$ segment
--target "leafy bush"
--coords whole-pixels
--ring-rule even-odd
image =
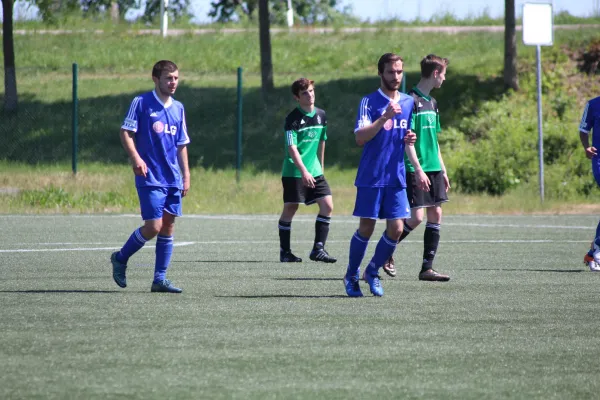
[[[520,92],[509,92],[498,100],[486,102],[470,116],[463,119],[456,127],[446,130],[440,137],[440,144],[453,186],[464,193],[487,193],[493,195],[502,195],[519,186],[533,186],[538,184],[539,169],[538,146],[537,85],[535,65],[525,56],[520,69]],[[550,199],[565,199],[590,195],[596,187],[591,171],[589,160],[585,158],[577,133],[577,123],[581,110],[581,101],[576,93],[580,90],[572,86],[574,82],[586,86],[590,85],[580,78],[574,63],[570,61],[564,48],[552,47],[545,50],[542,81],[544,166],[546,196]],[[591,41],[586,48],[591,49],[598,47],[598,54],[600,59],[600,38]]]

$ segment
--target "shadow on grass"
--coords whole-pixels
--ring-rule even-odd
[[[0,293],[25,293],[36,294],[59,293],[63,294],[78,293],[90,294],[101,293],[118,293],[121,291],[115,290],[110,291],[108,290],[43,290],[0,290]]]
[[[557,269],[529,269],[525,268],[503,269],[492,269],[488,268],[484,269],[471,269],[469,270],[484,271],[503,271],[522,272],[520,271],[529,272],[540,272],[563,273],[579,273],[587,271],[582,269],[563,269],[565,270]]]
[[[0,113],[0,133],[4,144],[0,149],[0,160],[16,161],[28,164],[70,163],[72,154],[72,105],[70,101],[43,103],[30,93],[20,94],[19,111],[13,114]],[[197,88],[182,84],[177,91],[177,97],[185,106],[190,138],[189,155],[190,165],[221,169],[234,167],[236,160],[236,87],[217,87]],[[283,125],[285,117],[296,105],[287,86],[275,89],[265,100],[258,87],[244,90],[243,117],[243,164],[254,166],[255,170],[280,171],[284,144]],[[316,105],[326,110],[328,118],[327,164],[347,168],[356,168],[362,150],[355,145],[353,132],[357,109],[362,97],[378,88],[378,76],[316,82]],[[80,99],[79,115],[78,158],[79,162],[126,163],[126,157],[118,137],[120,126],[132,100],[140,92]],[[477,111],[483,101],[499,97],[503,90],[502,78],[497,78],[481,81],[474,75],[456,74],[433,93],[440,104],[442,128],[458,124],[463,117]],[[412,83],[419,81],[418,73],[408,73],[407,80]],[[87,83],[82,80],[80,87]],[[150,81],[148,90],[152,89]]]
[[[223,296],[219,295],[214,297],[221,298],[234,298],[257,299],[280,298],[340,298],[348,298],[348,296],[340,295],[324,295],[320,296],[318,295],[243,295]]]
[[[341,281],[344,279],[340,278],[273,278],[273,280],[293,281]]]
[[[191,260],[187,261],[181,260],[177,260],[179,261],[171,261],[171,263],[266,263],[269,261],[255,260]]]

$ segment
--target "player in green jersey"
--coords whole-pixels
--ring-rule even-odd
[[[285,154],[282,171],[283,200],[284,204],[278,225],[280,240],[280,262],[299,262],[303,260],[292,253],[290,242],[292,220],[301,203],[308,205],[318,203],[319,211],[315,224],[315,236],[313,248],[309,256],[310,260],[328,263],[335,263],[337,259],[330,256],[324,248],[327,239],[333,206],[331,190],[323,174],[325,145],[327,138],[327,118],[324,110],[315,107],[314,81],[305,78],[301,78],[292,83],[291,89],[298,106],[286,117],[284,129],[285,137]]]
[[[411,217],[405,221],[404,230],[399,240],[400,243],[413,230],[423,222],[425,208],[427,212],[427,222],[424,235],[424,247],[422,267],[419,276],[419,280],[426,281],[450,281],[450,276],[436,272],[433,268],[433,261],[437,251],[440,237],[440,229],[442,218],[442,209],[441,204],[448,201],[447,192],[450,188],[450,184],[439,146],[438,139],[438,134],[441,130],[437,101],[429,93],[434,89],[440,88],[445,79],[446,70],[449,60],[430,53],[421,62],[421,78],[419,82],[409,93],[414,99],[414,104],[412,116],[412,130],[418,135],[414,146],[422,169],[428,177],[431,183],[428,191],[421,190],[418,186],[414,168],[405,156],[405,162],[407,166],[407,193],[411,208]],[[384,271],[392,277],[396,275],[393,257],[384,264]]]

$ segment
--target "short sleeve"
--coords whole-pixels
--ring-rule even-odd
[[[327,139],[327,117],[325,111],[322,111],[322,125],[323,127],[321,133],[320,141],[326,141]]]
[[[184,108],[182,107],[181,111],[182,113],[181,129],[179,132],[177,140],[177,145],[179,146],[188,144],[190,141],[187,129],[187,125],[186,121]]]
[[[297,146],[297,123],[294,119],[287,117],[284,126],[286,146]]]
[[[361,101],[358,111],[354,132],[360,129],[368,126],[372,124],[372,119],[371,112],[369,106],[369,97],[364,97]]]
[[[591,130],[593,126],[594,122],[594,116],[590,109],[590,102],[587,102],[585,107],[584,110],[582,118],[580,123],[579,130],[584,133],[589,133]]]
[[[140,112],[142,104],[142,96],[137,96],[139,97],[134,98],[130,105],[128,112],[121,127],[122,129],[134,132],[137,132]]]

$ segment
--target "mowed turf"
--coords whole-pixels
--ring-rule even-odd
[[[373,298],[361,282],[365,298],[351,299],[345,296],[342,280],[348,258],[348,244],[358,220],[334,215],[328,246],[329,253],[340,258],[336,265],[318,264],[308,260],[314,229],[314,217],[300,215],[292,226],[293,251],[306,259],[301,265],[278,263],[277,216],[189,216],[177,220],[174,255],[168,278],[184,289],[183,295],[150,294],[154,255],[153,241],[130,260],[127,289],[119,289],[112,280],[109,258],[140,222],[139,216],[90,216],[0,216],[4,231],[0,245],[0,398],[88,399],[231,398],[249,399],[292,398],[320,399],[373,398],[480,399],[484,398],[537,399],[596,398],[600,389],[599,291],[600,275],[587,270],[580,261],[595,231],[596,216],[453,216],[445,218],[435,268],[452,276],[449,283],[418,282],[417,276],[421,260],[423,227],[419,227],[397,249],[398,278],[383,278],[384,298]],[[380,222],[372,239],[377,240],[384,226]],[[372,241],[365,259],[366,264],[376,245]]]

